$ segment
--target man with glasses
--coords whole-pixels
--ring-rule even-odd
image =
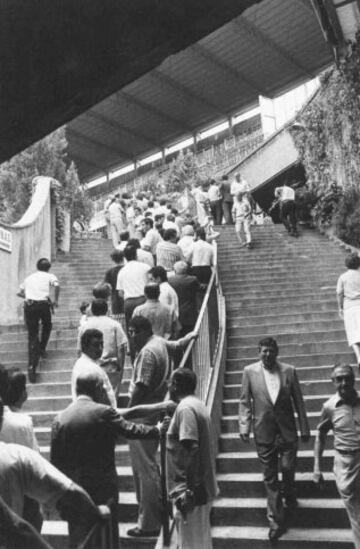
[[[360,549],[360,421],[360,394],[354,389],[355,377],[351,366],[346,364],[334,365],[331,377],[337,392],[324,403],[314,447],[314,466],[313,479],[316,485],[322,487],[324,481],[321,471],[321,459],[325,446],[327,433],[332,429],[334,436],[335,457],[334,462],[334,471],[337,487],[345,505],[351,525],[355,548]]]

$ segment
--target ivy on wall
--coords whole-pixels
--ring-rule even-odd
[[[307,180],[306,186],[312,206],[312,214],[315,221],[322,226],[332,225],[340,237],[349,242],[354,239],[360,242],[360,226],[353,224],[355,210],[360,215],[358,208],[360,201],[360,43],[358,34],[356,42],[350,45],[346,56],[321,78],[321,85],[319,93],[301,114],[291,132],[306,172]],[[349,217],[353,218],[351,223]]]

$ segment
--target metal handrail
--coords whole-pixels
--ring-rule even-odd
[[[95,535],[101,545],[97,544],[96,549],[113,549],[112,526],[112,521],[111,512],[108,507],[108,516],[102,516],[101,521],[94,524],[88,533],[86,537],[80,544],[76,549],[90,549],[95,546],[91,543],[95,541]]]

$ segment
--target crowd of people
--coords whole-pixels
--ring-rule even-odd
[[[164,203],[138,196],[124,207],[119,197],[109,198],[109,231],[115,247],[111,255],[114,265],[104,273],[104,279],[93,287],[93,297],[81,303],[77,345],[78,356],[71,373],[72,403],[55,418],[52,426],[50,463],[40,456],[31,419],[20,410],[27,397],[25,374],[19,370],[0,367],[0,516],[7,527],[0,530],[0,541],[7,547],[50,547],[40,536],[44,508],[55,505],[63,518],[68,522],[70,547],[75,549],[93,526],[111,518],[113,547],[118,548],[118,483],[115,460],[115,447],[119,434],[129,440],[131,462],[139,511],[136,525],[128,530],[128,535],[138,539],[159,534],[163,519],[160,473],[157,458],[160,435],[166,434],[167,460],[167,482],[178,534],[178,547],[182,549],[211,549],[210,509],[217,492],[210,417],[206,406],[195,396],[196,378],[189,360],[179,368],[184,348],[197,336],[195,328],[199,307],[214,264],[212,240],[217,237],[211,220],[235,222],[236,232],[244,231],[247,245],[252,243],[247,215],[253,211],[245,182],[237,177],[231,185],[226,178],[219,184],[211,180],[208,190],[200,189],[196,199],[188,188],[180,199],[182,210],[177,210]],[[253,428],[256,448],[263,472],[266,491],[270,541],[276,541],[287,529],[287,511],[297,508],[295,473],[298,444],[295,409],[303,442],[309,442],[310,432],[306,410],[295,368],[278,360],[279,349],[275,339],[268,337],[259,341],[259,360],[244,369],[240,399],[239,428],[241,441],[248,443]],[[360,549],[360,501],[357,488],[360,481],[360,397],[354,387],[355,375],[350,365],[336,365],[331,374],[337,393],[324,404],[315,442],[313,479],[317,486],[322,486],[321,462],[327,434],[331,428],[334,433],[336,483],[349,515],[356,548]],[[50,262],[44,258],[38,261],[36,273],[26,279],[19,293],[25,300],[25,317],[29,335],[29,380],[34,383],[39,357],[44,356],[51,331],[51,290],[57,306],[60,292],[59,280],[50,272]],[[352,255],[347,262],[348,272],[340,277],[337,289],[340,315],[344,317],[350,344],[358,355],[360,343],[353,334],[358,331],[358,304],[360,293],[359,258]],[[128,409],[118,409],[118,401],[127,354],[131,361]],[[198,202],[206,214],[200,224]],[[95,538],[91,547],[98,547]],[[42,336],[38,334],[42,321]]]

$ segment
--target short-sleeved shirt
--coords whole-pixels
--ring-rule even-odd
[[[167,435],[167,442],[168,472],[170,493],[174,493],[182,491],[187,488],[186,479],[186,470],[187,452],[181,443],[186,440],[195,441],[198,445],[198,451],[197,460],[195,466],[194,477],[195,485],[201,485],[205,488],[209,501],[213,500],[217,494],[217,487],[215,469],[215,462],[211,431],[211,421],[209,413],[206,407],[197,397],[190,395],[181,400],[170,423]]]
[[[129,393],[131,397],[137,383],[147,387],[148,391],[144,399],[140,404],[147,404],[161,402],[164,398],[167,391],[167,385],[166,381],[169,371],[169,357],[167,349],[166,342],[163,338],[156,336],[152,336],[139,353],[135,360],[132,377],[129,388]]]
[[[356,269],[348,269],[347,271],[340,275],[339,279],[338,279],[336,291],[338,295],[344,295],[344,309],[348,309],[354,306],[360,306],[360,271]]]
[[[289,200],[295,200],[295,192],[293,188],[286,186],[282,186],[284,187],[277,187],[274,192],[276,197],[277,193],[277,191],[279,188],[281,192],[280,195],[280,200],[281,202]]]
[[[183,237],[178,241],[178,245],[179,245],[183,253],[185,260],[185,261],[190,262],[194,246],[194,240],[193,236],[187,235]]]
[[[337,392],[328,400],[324,404],[322,408],[320,421],[317,427],[320,432],[326,433],[332,429],[334,434],[334,446],[336,450],[345,451],[360,451],[360,396],[357,392],[352,404],[346,404],[341,398]]]
[[[250,202],[246,199],[244,198],[240,201],[235,201],[233,207],[233,214],[236,220],[243,220],[250,217],[251,209]]]
[[[78,350],[81,350],[80,342],[81,336],[87,329],[96,329],[101,331],[103,335],[103,340],[104,344],[103,351],[100,361],[100,365],[108,359],[117,358],[118,356],[119,349],[127,345],[127,338],[122,327],[119,322],[105,315],[89,317],[84,326],[79,328],[78,335],[78,342],[77,346]]]
[[[167,305],[174,310],[177,317],[179,317],[179,303],[177,294],[167,281],[160,283],[160,293],[159,300],[163,305]]]
[[[157,245],[156,250],[157,266],[161,266],[168,271],[172,271],[176,262],[185,260],[181,248],[176,244],[172,242],[168,241],[162,241]]]
[[[180,327],[179,322],[174,310],[167,305],[163,305],[159,300],[148,300],[144,303],[136,307],[133,313],[133,318],[137,316],[141,316],[146,318],[150,321],[153,333],[155,335],[168,339],[173,336],[177,329]]]
[[[142,240],[141,243],[141,247],[144,248],[148,248],[152,255],[155,256],[158,243],[162,241],[162,238],[160,234],[156,229],[152,228],[148,230],[145,236]]]
[[[59,471],[37,452],[22,445],[0,442],[0,495],[8,506],[16,513],[22,517],[23,509],[24,495],[36,499],[39,503],[52,505],[57,502],[73,484],[71,480]]]
[[[243,179],[239,182],[235,180],[231,184],[231,190],[230,188],[231,195],[235,196],[240,192],[248,192],[250,191],[250,187],[247,181]]]
[[[41,301],[46,300],[49,296],[51,287],[59,286],[59,282],[57,278],[54,274],[42,271],[36,271],[36,272],[28,276],[20,286],[20,289],[24,290],[25,294],[25,298],[30,300],[37,301]]]
[[[150,266],[151,267],[155,266],[154,265],[154,259],[152,253],[143,249],[139,248],[137,251],[137,260]]]
[[[140,261],[131,260],[119,271],[117,282],[117,290],[122,290],[124,293],[124,299],[140,297],[144,295],[144,288],[148,281],[148,271],[150,270],[150,266]]]

